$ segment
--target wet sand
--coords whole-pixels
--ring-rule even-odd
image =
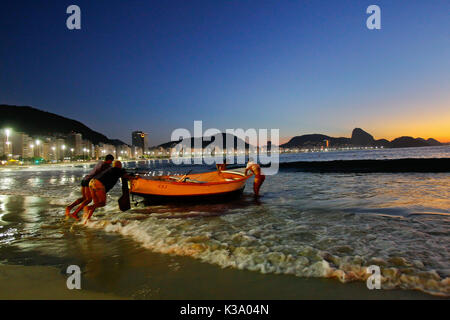
[[[52,300],[87,300],[110,300],[123,299],[123,297],[84,290],[69,290],[66,286],[66,278],[61,274],[60,270],[54,267],[40,266],[1,265],[0,266],[0,299],[9,299],[13,300],[17,299],[24,300],[34,299],[45,300],[51,299]]]
[[[83,252],[74,255],[73,261],[80,263],[82,271],[82,290],[68,290],[66,286],[66,264],[60,267],[7,265],[0,265],[0,299],[173,299],[177,300],[196,299],[281,299],[295,300],[312,299],[440,299],[417,291],[391,290],[369,290],[364,283],[359,282],[343,284],[331,279],[301,278],[293,276],[266,274],[228,268],[224,269],[186,257],[174,256],[154,253],[127,239],[112,239],[101,234],[95,236],[95,247],[111,244],[111,240],[122,248],[122,255],[113,255],[98,253],[94,256],[86,257]],[[39,260],[45,257],[33,257]]]

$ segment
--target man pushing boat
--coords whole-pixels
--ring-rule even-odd
[[[247,164],[245,171],[245,175],[247,176],[249,171],[251,171],[254,175],[254,183],[253,188],[255,196],[259,195],[260,186],[261,187],[265,179],[265,175],[262,175],[260,166],[256,163],[250,160]]]
[[[66,207],[65,214],[67,217],[71,216],[77,220],[79,220],[78,215],[79,211],[81,211],[85,206],[89,204],[92,200],[91,194],[89,188],[89,184],[92,178],[97,175],[111,167],[111,165],[114,159],[114,155],[108,154],[103,161],[99,161],[92,171],[82,179],[81,184],[81,194],[82,196]],[[71,210],[78,205],[79,205],[77,209],[71,214]]]
[[[86,224],[96,209],[100,207],[104,207],[106,204],[106,194],[113,188],[120,178],[125,179],[135,179],[136,177],[129,175],[122,167],[122,162],[115,160],[112,167],[104,171],[93,177],[89,184],[90,193],[94,202],[93,204],[84,208],[84,215],[85,219],[84,223]]]

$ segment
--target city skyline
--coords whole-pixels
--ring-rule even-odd
[[[349,136],[352,128],[360,126],[378,138],[392,139],[401,136],[434,138],[442,142],[450,142],[450,114],[449,43],[445,32],[449,27],[447,13],[450,5],[445,1],[396,3],[377,1],[382,13],[382,30],[367,30],[365,23],[368,16],[365,10],[370,3],[352,4],[336,2],[262,3],[221,2],[122,3],[115,0],[107,4],[77,1],[82,13],[82,30],[68,30],[65,26],[67,3],[44,1],[38,3],[18,2],[5,4],[1,14],[1,34],[8,49],[0,53],[4,65],[0,82],[1,103],[31,106],[81,121],[93,129],[130,144],[130,131],[141,130],[151,133],[151,146],[169,141],[172,130],[179,128],[191,128],[194,120],[203,120],[206,127],[224,130],[228,128],[280,128],[281,144],[293,136],[309,133],[321,133],[333,136]]]

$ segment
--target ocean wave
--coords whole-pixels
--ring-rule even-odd
[[[370,265],[380,266],[382,289],[404,289],[419,290],[433,295],[450,296],[450,278],[439,274],[434,270],[426,270],[425,263],[418,259],[413,260],[397,255],[377,257],[372,255],[370,250],[364,255],[357,255],[352,247],[345,245],[329,245],[326,251],[320,248],[320,243],[327,240],[318,236],[314,241],[295,242],[288,239],[284,232],[291,232],[308,235],[308,231],[299,224],[290,227],[290,231],[277,229],[276,225],[253,225],[245,230],[240,230],[234,226],[233,219],[242,219],[242,215],[237,215],[214,218],[208,218],[206,222],[201,219],[182,219],[162,220],[155,216],[150,216],[146,219],[130,219],[126,214],[117,213],[111,218],[94,220],[88,223],[88,227],[116,233],[134,239],[144,247],[156,252],[190,257],[225,268],[255,271],[264,274],[270,273],[292,275],[304,277],[334,278],[343,283],[355,281],[366,281],[371,274],[367,269]],[[374,248],[380,244],[375,242]],[[331,239],[331,244],[336,243]]]

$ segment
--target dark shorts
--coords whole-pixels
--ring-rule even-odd
[[[89,187],[89,182],[91,181],[87,179],[83,179],[81,182],[81,187]]]

